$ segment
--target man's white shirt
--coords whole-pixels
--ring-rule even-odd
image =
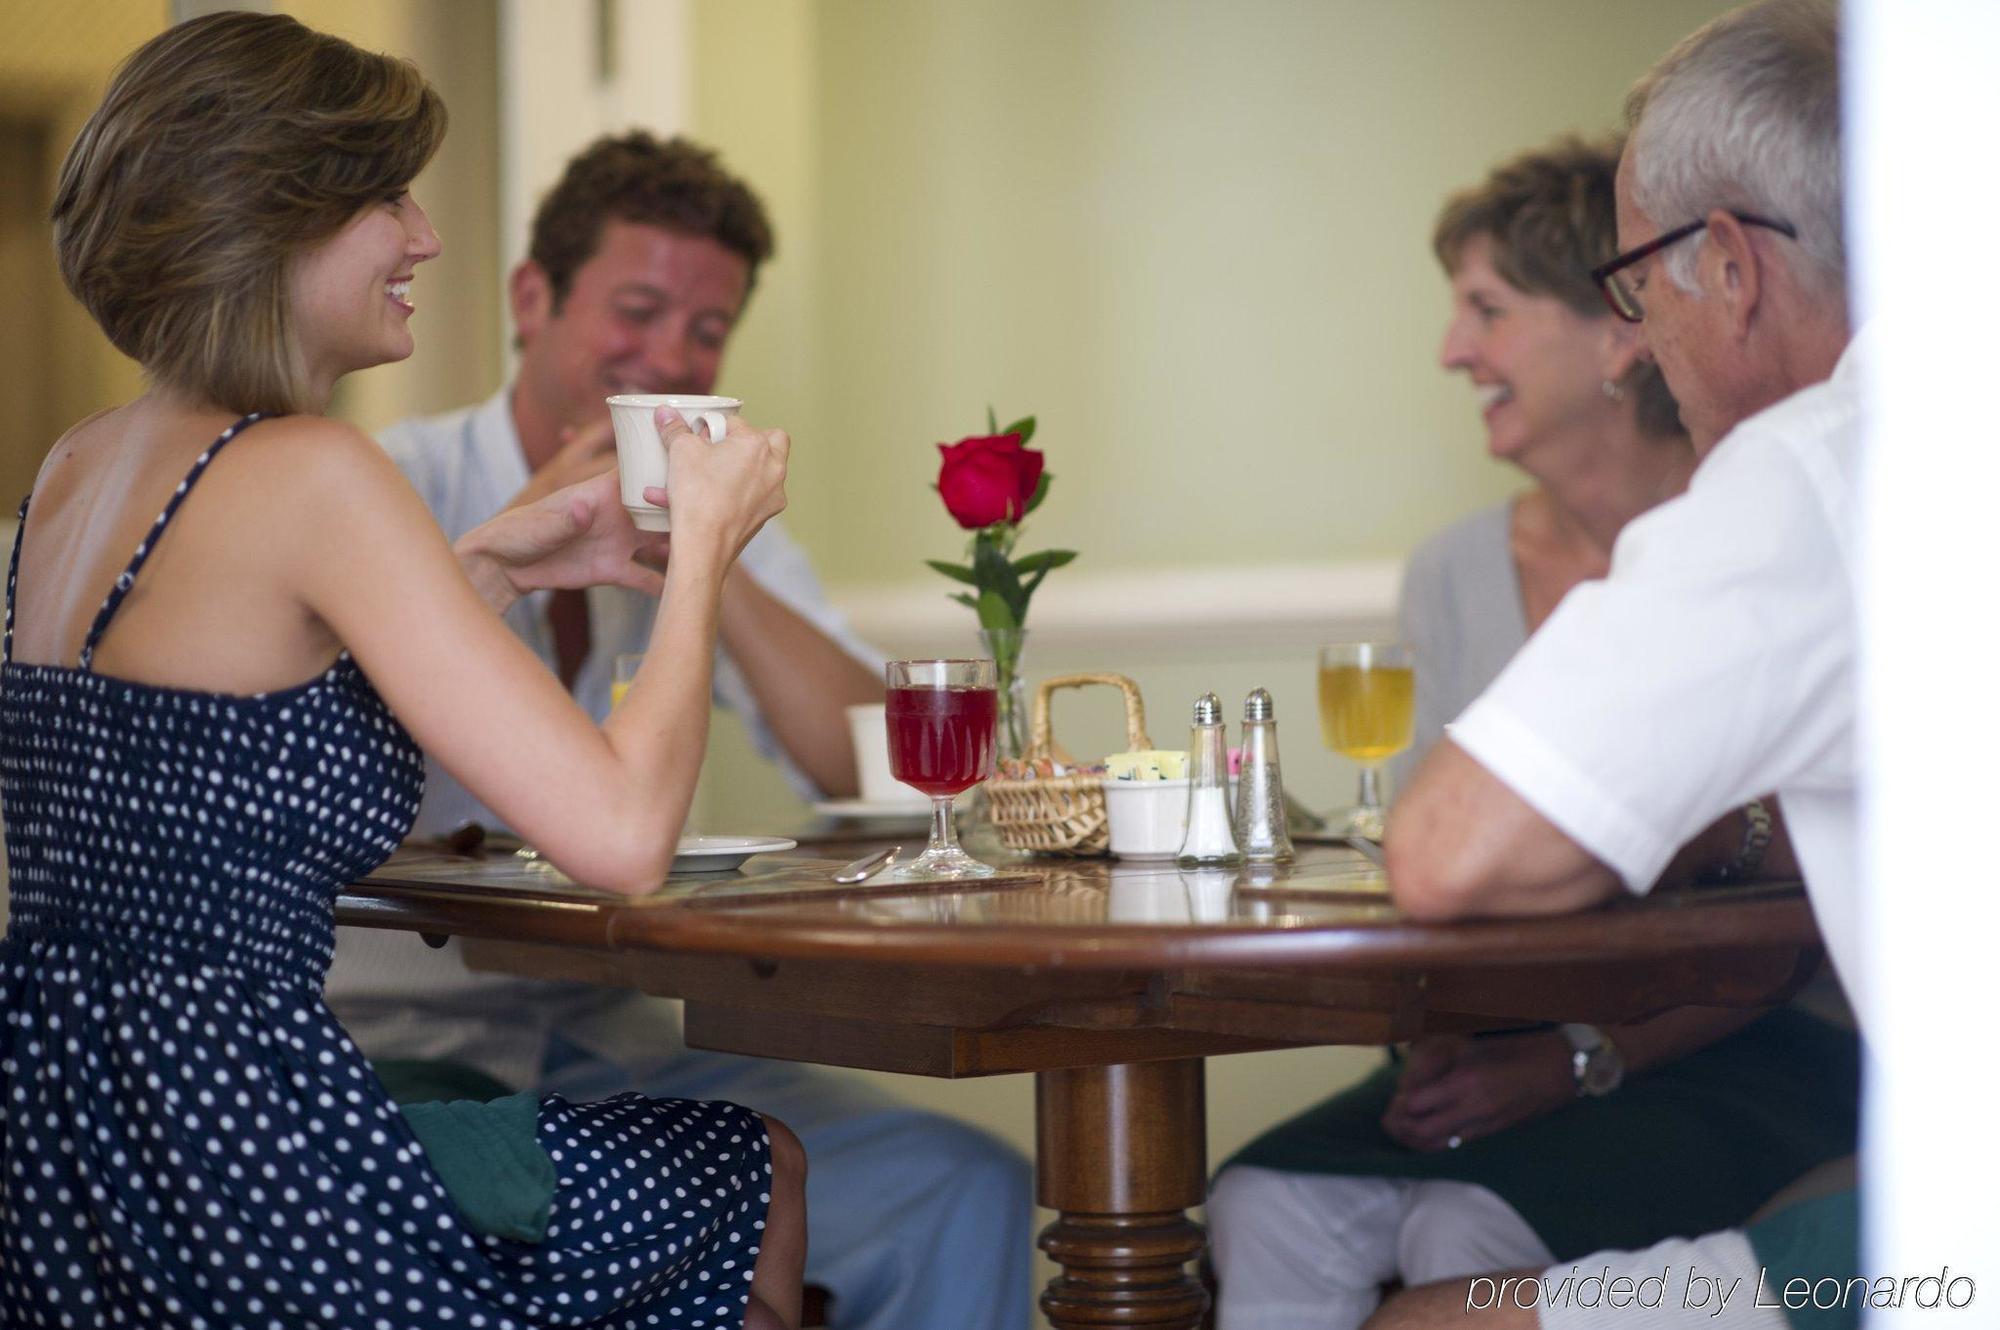
[[[1869,1017],[1859,924],[1856,740],[1856,517],[1863,425],[1864,334],[1857,335],[1827,382],[1807,388],[1738,425],[1702,462],[1685,494],[1632,521],[1620,535],[1606,579],[1577,586],[1483,695],[1446,731],[1455,742],[1579,845],[1607,864],[1635,894],[1648,891],[1677,849],[1723,813],[1760,795],[1777,794],[1825,943],[1866,1030]]]

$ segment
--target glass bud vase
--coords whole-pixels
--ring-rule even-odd
[[[1019,760],[1026,752],[1029,740],[1029,715],[1025,695],[1025,681],[1019,665],[1028,632],[1022,628],[980,629],[980,639],[997,667],[997,708],[996,757],[1001,760]]]

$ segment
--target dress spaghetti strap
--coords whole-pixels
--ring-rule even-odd
[[[32,495],[24,496],[17,514],[17,527],[9,564],[6,588],[4,635],[0,635],[0,663],[10,663],[14,620],[14,604],[20,552],[25,529],[25,523]]]
[[[87,634],[79,656],[78,669],[90,673],[95,647],[130,589],[163,530],[217,453],[244,429],[266,417],[265,413],[250,413],[229,426],[195,461],[139,544],[132,558],[103,602]],[[8,617],[9,649],[11,642],[13,576],[10,571]],[[15,559],[18,563],[19,541],[17,537]],[[25,519],[26,503],[24,499],[23,514]]]

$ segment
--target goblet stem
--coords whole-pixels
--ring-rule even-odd
[[[959,849],[955,832],[953,795],[932,796],[931,827],[926,856],[955,854]]]
[[[903,880],[952,880],[994,876],[996,869],[969,856],[957,842],[953,818],[953,796],[933,796],[932,824],[929,842],[921,856],[897,868],[891,877]]]
[[[1379,816],[1381,809],[1378,774],[1378,769],[1373,764],[1361,767],[1357,800],[1357,807]]]
[[[1384,816],[1380,798],[1378,769],[1372,764],[1361,767],[1356,802],[1346,815],[1346,831],[1379,840],[1384,833]]]

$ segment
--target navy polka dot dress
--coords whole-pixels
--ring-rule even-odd
[[[257,417],[233,425],[194,465],[97,614],[76,668],[11,662],[17,540],[10,564],[0,705],[0,773],[12,874],[12,918],[0,951],[0,1326],[434,1330],[438,1327],[740,1327],[769,1197],[769,1147],[759,1119],[737,1107],[626,1096],[592,1105],[543,1100],[537,1130],[559,1173],[546,1240],[536,1245],[477,1234],[463,1224],[400,1114],[322,1001],[337,887],[381,862],[409,829],[422,791],[421,754],[348,657],[318,678],[278,692],[241,696],[150,686],[94,674],[90,657],[152,546],[215,452]]]

